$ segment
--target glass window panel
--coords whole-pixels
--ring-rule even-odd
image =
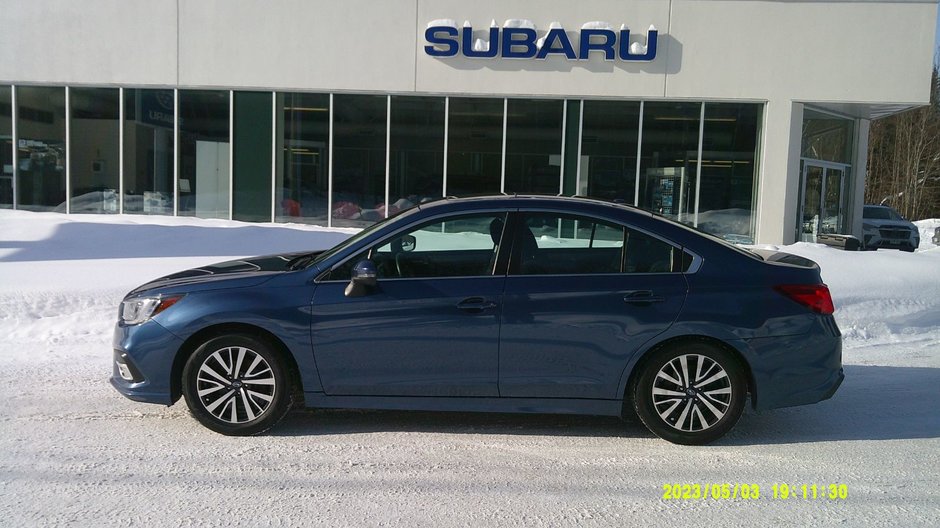
[[[387,239],[353,257],[330,273],[330,280],[349,280],[353,266],[360,261],[368,258],[375,262],[379,278],[415,278],[490,275],[495,265],[495,251],[503,231],[506,215],[498,213],[465,215],[427,222],[402,235]]]
[[[698,144],[701,103],[654,102],[644,104],[644,111],[640,177],[640,207],[686,223],[693,222],[695,180],[698,155]]]
[[[666,273],[676,271],[684,271],[688,267],[684,260],[682,251],[664,241],[639,231],[628,228],[626,236],[627,240],[625,255],[624,271],[628,273]]]
[[[803,118],[802,145],[802,157],[848,164],[852,163],[852,152],[854,137],[854,120],[843,118],[806,109]]]
[[[508,99],[505,192],[548,194],[555,195],[560,191],[561,150],[562,140],[563,100],[544,100]]]
[[[698,228],[733,242],[753,244],[754,237],[753,228],[757,174],[757,152],[762,108],[761,104],[706,103],[698,216],[697,221]]]
[[[458,98],[450,97],[448,144],[447,194],[451,196],[462,196],[499,193],[502,162],[503,99],[477,98]]]
[[[371,253],[371,259],[375,262],[380,278],[416,278],[491,275],[495,262],[495,250],[505,222],[505,214],[490,213],[479,215],[470,215],[429,222],[411,230],[406,234],[378,244]],[[404,240],[410,237],[414,240]]]
[[[233,219],[242,221],[261,222],[271,222],[273,192],[271,179],[272,141],[272,96],[270,92],[234,92],[233,143]]]
[[[69,92],[71,117],[70,128],[71,145],[69,150],[71,193],[70,213],[119,213],[119,171],[120,155],[119,90],[115,88],[71,88]]]
[[[13,181],[14,171],[12,133],[12,88],[8,86],[0,86],[0,208],[13,208]]]
[[[172,215],[174,210],[173,171],[174,155],[174,90],[124,89],[124,213]]]
[[[277,93],[277,119],[276,150],[279,154],[276,163],[276,221],[283,222],[311,223],[326,225],[328,221],[329,131],[330,117],[329,94]]]
[[[65,182],[66,151],[65,136],[65,89],[61,87],[16,87],[18,143],[17,150],[17,202],[20,209],[39,211],[55,211],[65,212],[66,187]]]
[[[519,275],[619,273],[622,269],[624,237],[623,226],[587,217],[550,213],[528,213],[514,245],[511,260],[510,273]]]
[[[412,205],[440,197],[442,193],[443,177],[444,123],[445,101],[444,97],[421,97],[393,96],[391,104],[390,170],[390,201],[389,214],[393,214]]]
[[[179,90],[179,150],[179,215],[207,218],[229,218],[229,187],[230,177],[229,154],[229,91],[207,91]]]
[[[633,204],[635,199],[637,142],[639,133],[640,102],[585,101],[581,153],[581,178],[582,194],[603,199],[623,202]]]
[[[361,227],[384,218],[384,208],[386,165],[386,145],[387,97],[367,95],[334,95],[333,150],[333,184],[332,213],[334,226],[344,226]]]

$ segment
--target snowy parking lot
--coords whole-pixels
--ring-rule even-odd
[[[929,242],[937,220],[920,222],[923,244],[917,252],[845,252],[808,243],[781,248],[817,261],[832,292],[844,338],[845,381],[833,399],[809,406],[761,412],[747,411],[729,435],[707,447],[676,446],[654,437],[639,423],[588,417],[356,411],[296,411],[266,436],[243,438],[223,437],[199,426],[180,402],[169,408],[128,401],[111,387],[111,332],[123,294],[146,280],[178,270],[240,256],[328,247],[348,236],[351,230],[177,218],[112,217],[0,211],[0,494],[0,526],[344,526],[355,525],[446,526],[633,526],[723,525],[738,526],[939,526],[940,514],[940,250]],[[664,500],[664,485],[729,485],[729,490],[759,489],[759,498]],[[846,498],[828,498],[829,484],[844,485]]]

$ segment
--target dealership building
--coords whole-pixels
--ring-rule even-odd
[[[929,103],[937,0],[640,0],[528,1],[516,0],[347,0],[340,2],[289,0],[0,0],[0,208],[71,213],[166,215],[343,226],[365,226],[404,208],[436,197],[500,193],[578,194],[637,205],[739,243],[789,243],[829,232],[860,234],[870,120]]]

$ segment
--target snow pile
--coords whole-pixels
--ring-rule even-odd
[[[809,258],[820,265],[823,279],[830,288],[836,308],[835,316],[843,334],[847,358],[854,357],[853,350],[885,344],[904,345],[906,350],[937,348],[940,344],[940,247],[911,253],[894,250],[881,250],[874,252],[847,252],[820,244],[798,243],[787,247],[769,246],[758,246],[770,249],[777,249]],[[865,361],[878,359],[870,356]]]
[[[936,228],[940,227],[940,219],[927,219],[913,222],[919,231],[921,240],[918,251],[923,251],[937,248],[938,246],[933,243],[933,238]]]

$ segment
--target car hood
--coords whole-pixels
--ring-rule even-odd
[[[158,289],[163,293],[238,287],[248,287],[257,285],[282,273],[293,271],[287,264],[294,258],[308,255],[314,256],[320,253],[298,252],[261,256],[227,261],[182,271],[153,280],[136,288],[129,293],[128,297]]]

